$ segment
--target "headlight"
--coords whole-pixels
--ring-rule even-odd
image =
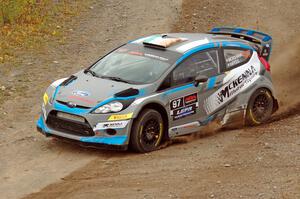
[[[117,101],[112,101],[114,102],[111,102],[107,104],[103,105],[98,108],[94,110],[94,113],[103,113],[118,112],[122,110],[123,109],[123,105],[122,103]]]

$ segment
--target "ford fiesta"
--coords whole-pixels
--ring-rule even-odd
[[[196,33],[178,33],[153,35],[135,40],[121,46],[103,57],[87,69],[82,70],[66,78],[57,80],[50,85],[43,96],[42,113],[37,123],[37,129],[46,136],[50,136],[77,142],[89,146],[111,148],[125,150],[129,147],[138,152],[149,152],[160,148],[161,144],[171,138],[199,131],[212,121],[217,120],[221,125],[226,126],[239,122],[250,125],[256,125],[267,121],[278,107],[274,94],[270,73],[270,66],[268,62],[271,50],[272,39],[269,35],[256,31],[239,28],[220,27],[212,29],[209,33],[204,34]]]

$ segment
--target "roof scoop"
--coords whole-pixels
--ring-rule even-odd
[[[187,40],[186,38],[172,37],[170,37],[166,34],[161,34],[163,35],[158,35],[155,37],[147,39],[144,41],[143,42],[144,46],[149,47],[161,49],[165,49],[171,46],[176,44]]]

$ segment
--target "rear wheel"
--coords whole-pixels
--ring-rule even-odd
[[[132,127],[130,139],[130,146],[134,151],[143,153],[153,151],[158,149],[160,145],[163,136],[164,126],[162,117],[158,111],[151,109],[144,109],[139,115],[134,122]]]
[[[246,124],[251,126],[256,125],[258,125],[265,122],[270,119],[271,115],[272,115],[274,102],[273,98],[269,90],[265,89],[257,89],[253,94],[250,99],[248,103],[246,118]]]

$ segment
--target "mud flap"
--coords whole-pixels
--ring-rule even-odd
[[[221,122],[222,127],[227,128],[239,128],[245,125],[245,121],[246,109],[239,109],[241,110],[237,110],[230,112],[226,113],[223,118],[223,120]]]

